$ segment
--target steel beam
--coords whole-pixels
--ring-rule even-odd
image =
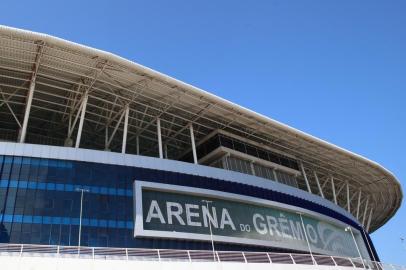
[[[366,227],[366,230],[369,232],[371,221],[372,220],[373,208],[372,209],[371,207],[370,212],[368,220]]]
[[[302,162],[300,160],[300,165],[301,171],[305,181],[307,188],[308,192],[311,193],[312,193],[310,185],[306,174],[305,171],[304,167]]]
[[[161,129],[161,125],[160,118],[158,118],[156,119],[157,123],[157,130],[158,142],[159,154],[159,158],[163,159],[163,155],[162,142]]]
[[[331,176],[331,182],[333,194],[334,203],[337,205],[338,205],[337,200],[336,191],[335,189],[334,178],[335,177]]]
[[[34,92],[36,83],[36,79],[43,51],[44,44],[45,43],[41,41],[38,45],[37,53],[36,54],[35,61],[33,65],[32,74],[28,93],[27,98],[22,126],[19,133],[19,139],[18,139],[20,143],[24,143],[25,141],[27,130],[28,123],[33,97]]]
[[[136,139],[136,154],[139,155],[140,153],[139,141],[139,137],[137,134]]]
[[[80,144],[81,137],[82,133],[83,126],[86,110],[88,99],[88,92],[86,92],[84,96],[82,108],[80,118],[79,126],[77,135],[76,139],[75,148],[79,148]]]
[[[116,124],[112,133],[108,139],[105,146],[105,150],[108,150],[113,139],[117,131],[119,126],[120,126],[121,122],[126,114],[126,109],[125,107],[121,114]],[[106,126],[106,133],[107,135],[108,127],[108,123]]]
[[[366,202],[366,204],[364,209],[364,213],[362,221],[363,226],[365,227],[365,222],[367,214],[368,205],[369,201],[369,197],[368,195]]]
[[[279,180],[277,176],[276,170],[274,169],[272,169],[273,175],[276,182],[279,182]]]
[[[362,193],[361,189],[359,190],[358,201],[356,215],[357,220],[359,220],[359,215],[361,200]]]
[[[316,172],[317,171],[313,171],[314,177],[316,181],[320,194],[323,198],[325,198],[324,194],[322,190],[322,188],[319,181],[318,176]]]
[[[190,132],[191,141],[192,149],[194,164],[198,164],[196,149],[194,134],[193,126],[192,122],[189,126]]]
[[[30,85],[28,94],[27,99],[25,110],[24,117],[21,129],[19,135],[19,141],[20,143],[24,143],[25,141],[27,129],[28,121],[30,113],[33,97],[35,86],[35,79],[34,77],[34,81],[32,81]]]
[[[122,152],[123,154],[126,153],[127,137],[128,130],[129,112],[129,106],[128,103],[125,109],[124,129],[123,133],[122,148]]]
[[[350,200],[350,193],[349,184],[350,183],[346,182],[346,189],[347,205],[347,209],[349,213],[351,213]]]

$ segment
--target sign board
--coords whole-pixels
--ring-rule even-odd
[[[346,225],[340,222],[313,212],[278,203],[240,195],[209,190],[139,181],[135,181],[135,237],[156,237],[210,241],[210,231],[212,232],[214,241],[275,247],[299,250],[309,252],[309,244],[312,252],[342,256],[359,257],[354,240],[349,231],[345,231]],[[363,243],[358,239],[359,245]],[[355,236],[357,231],[353,229]]]

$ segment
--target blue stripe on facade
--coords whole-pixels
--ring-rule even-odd
[[[90,193],[105,195],[114,195],[132,197],[133,191],[130,189],[111,188],[99,186],[90,186],[78,185],[53,183],[47,182],[48,183],[20,180],[0,180],[0,188],[5,188],[10,187],[8,188],[30,189],[34,189],[54,191],[65,191],[69,192],[74,191],[78,188],[88,189]]]
[[[12,222],[23,223],[30,224],[28,223],[37,224],[41,224],[64,225],[79,225],[79,218],[62,217],[48,216],[38,216],[22,215],[0,214],[0,219],[3,222],[7,222],[11,223]],[[96,219],[82,218],[82,226],[98,227],[105,228],[120,228],[133,229],[134,225],[133,221],[120,221],[112,220]]]

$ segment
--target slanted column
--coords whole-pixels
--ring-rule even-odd
[[[159,118],[157,118],[157,126],[158,142],[159,154],[159,158],[163,159],[163,150],[162,145],[161,128],[161,123]]]
[[[123,133],[122,150],[123,155],[125,153],[126,153],[127,136],[128,130],[129,112],[129,105],[127,105],[125,109],[124,129]]]
[[[256,173],[255,172],[254,161],[250,161],[250,168],[253,176],[254,175],[255,177]]]
[[[357,220],[359,220],[359,214],[360,210],[361,198],[362,192],[361,194],[361,189],[359,190],[358,199],[357,209],[356,216]]]
[[[194,135],[193,125],[191,122],[189,126],[190,132],[191,141],[193,156],[194,164],[198,164],[196,149]]]
[[[276,182],[279,182],[279,180],[277,176],[276,170],[274,169],[272,169],[273,176]]]
[[[366,231],[369,232],[371,222],[373,211],[373,207],[372,209],[371,207],[369,216],[368,221],[366,227]]]
[[[36,81],[35,83],[35,78],[33,78],[33,80],[30,85],[28,94],[27,99],[24,116],[23,122],[19,135],[19,141],[20,143],[24,143],[25,141],[27,130],[28,122],[31,108],[33,97]]]
[[[351,212],[350,207],[350,195],[349,184],[350,183],[346,182],[346,187],[347,203],[347,208],[348,212]]]
[[[365,207],[364,212],[362,223],[362,224],[365,228],[365,223],[366,219],[368,206],[369,202],[369,197],[367,197],[366,203]]]
[[[139,141],[139,137],[137,134],[136,139],[136,154],[139,155],[140,153]]]
[[[334,178],[335,177],[331,176],[331,182],[333,194],[334,203],[337,205],[338,204],[337,201],[335,186],[334,182]]]
[[[79,148],[82,132],[84,120],[85,115],[86,111],[87,104],[88,98],[88,93],[86,92],[84,96],[82,108],[79,125],[78,130],[78,132],[76,140],[75,148]]]
[[[307,175],[306,175],[304,167],[302,162],[300,162],[300,166],[302,173],[303,176],[307,187],[308,192],[311,193],[312,193],[309,182],[308,181]]]
[[[324,194],[322,190],[322,188],[319,181],[318,176],[316,172],[317,171],[313,171],[316,182],[321,196],[323,197],[321,198],[325,198]]]

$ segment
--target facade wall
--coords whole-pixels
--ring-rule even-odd
[[[161,183],[194,187],[233,193],[259,198],[304,208],[338,220],[357,229],[362,230],[359,224],[352,218],[328,207],[328,204],[320,204],[285,192],[283,188],[268,188],[236,182],[228,181],[221,177],[210,177],[176,172],[180,169],[168,166],[159,170],[161,160],[149,158],[153,168],[146,168],[146,166],[133,166],[81,161],[57,158],[36,157],[35,153],[20,155],[3,154],[0,158],[0,180],[1,242],[41,244],[77,245],[78,241],[80,194],[75,188],[86,188],[91,191],[84,195],[82,233],[82,245],[98,246],[190,249],[211,249],[210,243],[197,241],[133,238],[133,194],[132,187],[134,180],[138,180]],[[218,250],[250,250],[257,251],[266,249],[260,247],[215,243]],[[48,155],[58,157],[59,154],[48,151]],[[47,150],[56,150],[64,148],[52,147]],[[221,171],[216,169],[205,167],[209,170]],[[265,250],[280,251],[276,248],[272,249]],[[95,154],[101,151],[90,151]],[[181,161],[172,164],[183,164]],[[294,189],[288,186],[288,190]]]

